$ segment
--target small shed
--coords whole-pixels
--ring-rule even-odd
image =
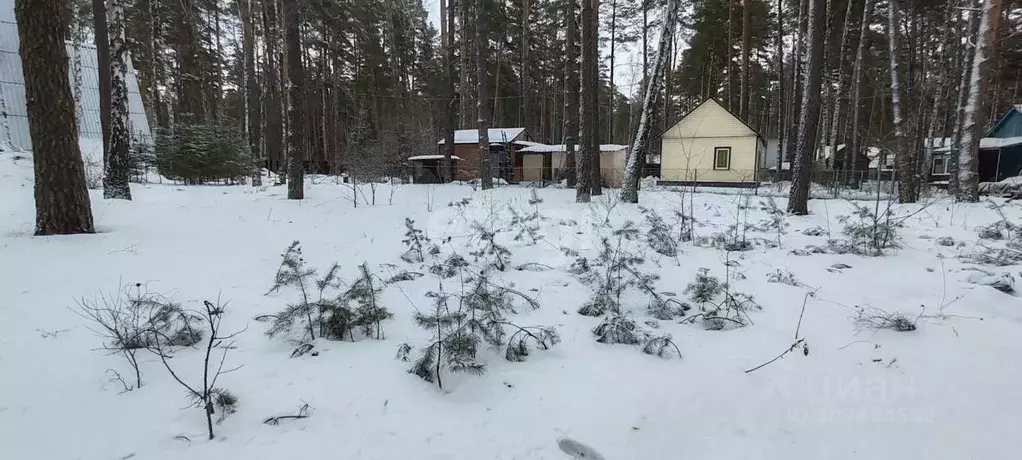
[[[753,186],[757,184],[760,159],[766,153],[766,143],[763,137],[745,122],[714,99],[710,98],[703,101],[661,135],[661,184],[673,185],[699,184],[729,186]]]
[[[419,155],[410,157],[407,160],[409,165],[413,183],[428,184],[441,183],[443,177],[442,170],[444,155]],[[457,156],[450,157],[455,164],[455,170],[458,170],[457,166],[463,160]]]
[[[503,179],[509,182],[516,182],[522,178],[514,176],[514,171],[520,171],[522,167],[522,159],[518,152],[522,147],[532,144],[531,137],[525,128],[490,128],[487,132],[489,143],[490,161],[494,177]],[[454,131],[454,154],[462,159],[456,170],[456,180],[467,180],[479,177],[479,168],[481,161],[479,153],[479,138],[477,129],[463,129]],[[440,139],[437,144],[438,154],[444,155],[445,139]]]
[[[519,150],[522,156],[522,179],[527,181],[550,180],[558,181],[567,177],[573,172],[568,170],[567,157],[567,148],[564,144],[554,145],[533,143]],[[600,144],[600,151],[601,175],[603,179],[602,185],[608,187],[621,187],[624,166],[627,159],[628,146],[616,144]],[[575,146],[576,153],[579,147]]]

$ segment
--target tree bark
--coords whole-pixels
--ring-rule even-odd
[[[621,201],[628,203],[638,203],[638,187],[643,163],[648,150],[651,139],[653,121],[656,117],[656,111],[658,106],[657,99],[664,81],[663,77],[666,72],[669,43],[674,34],[680,10],[680,0],[668,0],[664,20],[661,31],[660,43],[653,69],[651,83],[646,88],[637,133],[626,163],[621,194]]]
[[[801,118],[801,113],[803,92],[801,87],[804,80],[805,69],[802,62],[806,54],[806,45],[805,40],[807,20],[807,4],[815,0],[799,0],[798,5],[797,28],[794,43],[792,74],[792,84],[791,88],[789,118],[791,124],[797,124]],[[792,155],[796,154],[799,131],[796,129],[789,132],[788,139],[784,140],[787,144],[786,151]]]
[[[582,89],[580,115],[582,122],[581,136],[582,155],[587,156],[590,175],[590,195],[602,195],[602,180],[600,158],[599,137],[598,44],[598,15],[597,0],[582,0],[582,7],[581,11],[582,19],[582,61],[581,68],[582,76],[581,85]]]
[[[807,215],[812,163],[820,120],[820,89],[822,77],[822,64],[826,17],[826,0],[808,0],[807,51],[803,65],[803,73],[802,104],[798,129],[797,149],[793,167],[793,178],[789,195],[788,212],[797,215]]]
[[[252,186],[262,186],[261,157],[261,121],[259,89],[255,66],[255,36],[251,0],[238,0],[240,17],[242,24],[243,69],[242,83],[245,87],[243,96],[245,121],[244,126],[253,163],[253,171],[251,176]]]
[[[904,203],[915,202],[915,175],[913,153],[906,148],[906,137],[904,124],[901,88],[902,84],[900,65],[901,57],[901,34],[900,30],[901,18],[901,6],[899,0],[889,0],[888,7],[887,27],[890,63],[892,119],[894,127],[894,152],[898,167],[898,186],[899,202]]]
[[[749,117],[749,105],[751,101],[749,95],[751,83],[750,68],[751,39],[750,38],[750,19],[751,9],[749,0],[742,0],[743,15],[742,24],[742,34],[741,81],[739,111],[740,118],[748,123]]]
[[[306,158],[305,151],[303,118],[305,111],[305,83],[300,32],[300,17],[298,0],[284,0],[283,4],[287,65],[290,98],[289,111],[288,142],[288,165],[287,169],[288,183],[288,199],[304,199],[304,162]]]
[[[579,130],[579,94],[580,88],[579,77],[580,69],[578,61],[577,47],[578,26],[576,20],[576,0],[565,0],[565,31],[566,40],[565,45],[566,51],[564,73],[565,90],[564,103],[563,140],[566,151],[566,167],[569,171],[568,176],[568,187],[575,187],[582,173],[588,174],[588,170],[577,166],[575,149]]]
[[[475,32],[477,103],[477,122],[479,149],[479,160],[481,179],[481,186],[484,191],[493,188],[493,175],[488,133],[489,125],[489,112],[487,106],[489,99],[487,91],[487,77],[486,64],[488,56],[489,40],[486,27],[486,0],[475,0],[475,17],[476,21]]]
[[[109,149],[105,155],[103,184],[104,190],[104,198],[131,200],[130,182],[131,168],[130,148],[131,136],[128,124],[129,120],[127,76],[127,61],[128,53],[125,35],[126,21],[124,0],[112,0],[110,12],[109,35],[112,39],[109,54],[111,92],[110,97],[110,132]]]
[[[778,98],[778,112],[777,114],[778,126],[776,170],[774,177],[774,182],[779,182],[782,177],[783,165],[784,161],[785,131],[787,123],[785,123],[787,114],[785,93],[783,29],[784,13],[783,0],[777,0],[776,4],[777,16],[776,44],[777,52],[777,68],[779,93]]]
[[[447,102],[444,114],[444,156],[441,175],[444,182],[449,182],[455,180],[455,170],[453,159],[455,149],[454,140],[454,134],[456,121],[455,117],[459,99],[455,89],[456,70],[455,59],[455,42],[454,38],[455,22],[455,17],[453,5],[456,0],[441,0],[441,4],[446,15],[442,15],[441,22],[446,24],[443,43],[445,60]]]
[[[859,113],[861,105],[863,91],[864,63],[865,51],[867,47],[867,35],[872,17],[875,0],[864,0],[864,6],[856,55],[851,78],[852,96],[849,106],[849,131],[847,137],[850,141],[845,156],[845,169],[849,172],[848,179],[855,186],[859,181],[854,176],[858,163],[858,159],[861,155],[863,134],[860,127],[860,121],[861,117]]]
[[[837,59],[838,65],[838,77],[834,93],[832,122],[829,128],[830,132],[828,137],[834,147],[834,169],[845,169],[838,166],[848,166],[849,150],[846,145],[845,154],[841,165],[836,164],[836,156],[837,148],[844,139],[840,136],[841,132],[839,128],[843,106],[842,102],[846,98],[849,75],[845,58],[848,53],[848,44],[853,18],[857,15],[853,6],[865,3],[854,0],[847,0],[847,5]],[[847,113],[847,118],[854,117],[855,113]]]
[[[969,14],[968,26],[963,35],[963,43],[961,60],[961,72],[954,124],[951,139],[951,146],[960,150],[963,135],[962,130],[965,118],[965,109],[969,93],[969,81],[972,69],[972,63],[975,56],[974,36],[979,25],[976,14]],[[959,191],[959,161],[960,155],[950,155],[949,168],[949,191],[957,197]],[[971,0],[971,6],[978,7],[982,0]]]
[[[265,111],[263,115],[265,122],[265,147],[269,170],[280,173],[279,178],[286,181],[286,176],[281,167],[285,160],[284,143],[284,130],[282,113],[283,107],[283,94],[280,75],[281,67],[279,50],[280,42],[276,0],[262,0],[263,12],[265,51],[263,74],[266,80],[265,97]]]
[[[982,97],[985,85],[985,74],[992,39],[996,33],[996,22],[1000,12],[1000,0],[983,0],[979,26],[975,39],[975,51],[970,76],[968,96],[964,111],[961,144],[959,148],[959,166],[958,175],[959,187],[957,200],[976,203],[979,199],[978,152],[981,134],[979,130],[982,107]]]
[[[15,14],[20,41],[19,50],[22,59],[30,137],[33,145],[34,185],[36,213],[35,235],[94,233],[94,228],[89,195],[86,187],[84,167],[78,142],[78,130],[67,68],[68,59],[64,39],[65,30],[60,1],[15,0]]]
[[[470,100],[470,85],[471,83],[469,69],[471,61],[470,29],[470,25],[474,23],[474,19],[470,13],[470,7],[474,0],[457,0],[459,3],[461,47],[460,66],[460,101],[461,107],[460,114],[461,118],[460,123],[461,127],[468,127],[470,118],[468,104]]]
[[[97,62],[99,93],[100,119],[104,157],[104,163],[110,150],[111,120],[111,99],[112,91],[110,53],[110,43],[108,33],[108,18],[105,0],[92,0],[92,6],[95,44],[97,52]]]

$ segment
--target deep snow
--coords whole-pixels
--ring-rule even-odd
[[[539,262],[556,270],[502,272],[496,278],[536,296],[543,308],[516,316],[516,322],[557,326],[563,341],[551,351],[533,353],[525,363],[508,363],[495,354],[485,356],[486,374],[447,376],[444,392],[406,372],[409,365],[394,358],[399,343],[422,344],[427,334],[412,323],[411,313],[429,306],[424,293],[437,285],[433,276],[387,286],[383,300],[396,317],[384,323],[385,341],[317,342],[320,355],[289,359],[293,344],[264,336],[265,325],[252,318],[280,310],[295,295],[289,291],[265,297],[283,250],[292,240],[301,240],[308,263],[323,270],[336,260],[349,280],[363,260],[383,276],[410,265],[401,261],[404,217],[411,217],[432,239],[452,238],[448,246],[464,253],[474,244],[468,224],[477,220],[501,227],[508,218],[507,207],[528,211],[529,189],[508,187],[482,192],[465,185],[395,187],[379,187],[376,206],[352,207],[349,187],[324,178],[308,178],[305,201],[287,201],[285,187],[133,185],[134,202],[103,200],[99,191],[91,192],[98,235],[33,237],[31,160],[3,152],[0,163],[0,459],[261,459],[302,458],[375,459],[563,459],[556,440],[565,436],[590,445],[608,459],[1018,459],[1022,408],[1022,305],[1019,298],[967,281],[973,273],[956,255],[974,250],[976,227],[998,219],[986,205],[955,205],[945,200],[896,208],[905,220],[903,248],[879,258],[828,254],[797,256],[788,251],[827,240],[800,232],[816,225],[840,235],[838,216],[850,213],[849,201],[812,200],[808,217],[791,217],[780,247],[732,254],[744,279],[732,281],[736,290],[754,295],[764,310],[749,313],[754,325],[727,331],[705,331],[698,325],[659,321],[660,331],[672,334],[685,358],[667,361],[640,353],[637,347],[597,344],[590,331],[600,321],[574,313],[588,296],[587,288],[564,271],[572,261],[556,248],[567,247],[593,255],[608,214],[613,225],[642,220],[637,208],[595,196],[593,205],[575,205],[573,190],[541,189],[544,240],[530,246],[501,234],[516,263]],[[230,301],[223,323],[226,331],[245,329],[226,361],[242,369],[223,376],[220,383],[239,397],[239,410],[217,427],[217,440],[205,441],[203,412],[188,407],[184,393],[151,355],[142,364],[144,387],[124,394],[105,370],[128,371],[122,359],[99,352],[100,340],[74,311],[76,301],[138,282],[193,307],[218,296]],[[678,260],[651,258],[646,266],[662,275],[657,288],[680,295],[702,266],[723,279],[724,257],[721,251],[684,244]],[[696,235],[706,236],[734,222],[739,196],[696,194]],[[854,306],[870,306],[919,318],[915,332],[855,332]],[[813,291],[799,329],[811,353],[796,352],[751,374],[743,373],[790,347],[806,291]],[[668,215],[681,199],[671,190],[642,192],[642,204]],[[268,427],[263,418],[293,412],[306,401],[312,408],[312,417]],[[201,350],[175,357],[186,379],[198,376]],[[767,273],[789,269],[807,288],[766,282]],[[647,320],[643,296],[625,298],[639,324]],[[758,197],[751,197],[750,224],[763,219]],[[936,245],[939,235],[966,242],[962,248]],[[1017,223],[1022,209],[1009,205],[1005,214]],[[984,269],[1018,274],[1018,266]],[[447,206],[468,196],[467,206]],[[852,268],[827,270],[838,262]]]

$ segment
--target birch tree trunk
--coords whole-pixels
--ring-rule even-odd
[[[965,109],[969,93],[969,81],[971,74],[973,60],[975,56],[975,44],[972,38],[976,33],[979,23],[977,13],[969,14],[968,27],[964,32],[961,62],[961,76],[959,82],[959,86],[954,125],[952,130],[951,145],[955,149],[960,149],[962,141],[962,130],[965,117]],[[949,191],[957,197],[959,192],[959,154],[952,154],[949,160]],[[979,7],[981,0],[973,0],[969,3],[975,7]]]
[[[860,3],[854,0],[847,0],[847,5],[841,39],[838,51],[838,77],[834,93],[832,122],[830,128],[829,138],[834,146],[834,169],[842,169],[838,166],[848,166],[846,161],[842,161],[842,165],[836,163],[837,158],[836,154],[838,145],[844,140],[838,135],[842,133],[839,128],[842,110],[842,101],[846,98],[849,74],[846,64],[846,57],[852,19],[855,15],[854,6]],[[849,150],[846,144],[845,157],[849,157]],[[848,113],[847,118],[854,117],[855,113]]]
[[[304,162],[306,158],[304,137],[305,133],[303,119],[305,111],[305,76],[302,58],[302,52],[300,30],[300,15],[297,0],[283,0],[283,8],[288,78],[290,100],[288,114],[288,164],[287,168],[288,184],[288,199],[304,199]]]
[[[748,123],[750,115],[749,105],[751,101],[749,97],[750,85],[751,78],[750,73],[750,55],[751,51],[750,24],[750,19],[751,9],[749,0],[742,0],[743,17],[742,22],[742,45],[741,68],[740,98],[739,105],[739,115],[742,120]]]
[[[486,17],[485,13],[487,0],[475,0],[475,35],[477,102],[477,119],[479,150],[479,159],[482,189],[487,190],[493,188],[493,175],[489,145],[488,131],[489,127],[489,112],[486,105],[489,100],[487,92],[487,80],[486,64],[488,56],[488,38],[486,26]]]
[[[822,77],[822,64],[825,33],[826,13],[826,0],[807,0],[808,5],[807,12],[808,19],[806,51],[803,64],[802,104],[798,129],[797,148],[793,165],[793,177],[789,195],[788,212],[797,215],[807,215],[810,182],[815,141],[820,122],[820,89]]]
[[[245,128],[251,156],[254,164],[251,177],[252,185],[257,187],[262,185],[261,157],[260,104],[259,90],[255,66],[255,37],[251,0],[239,0],[239,12],[242,23],[243,71],[244,96]]]
[[[961,145],[959,147],[958,190],[957,199],[961,201],[974,202],[979,201],[978,154],[979,142],[981,134],[979,130],[982,107],[982,97],[985,85],[985,74],[992,38],[995,33],[995,25],[999,12],[1000,0],[983,0],[978,29],[975,38],[975,52],[970,73],[968,96],[964,110]]]
[[[681,0],[668,0],[665,19],[662,24],[660,42],[651,77],[651,83],[647,85],[643,101],[643,106],[638,128],[626,162],[621,194],[621,201],[628,203],[638,203],[638,185],[641,173],[641,169],[651,141],[653,121],[656,117],[656,111],[658,106],[657,99],[664,81],[663,76],[666,72],[669,42],[675,31],[680,9]]]
[[[578,62],[577,47],[578,26],[576,20],[576,0],[565,0],[565,43],[566,51],[564,73],[565,90],[564,103],[563,140],[566,151],[566,167],[569,171],[568,176],[568,187],[575,187],[583,172],[588,173],[588,169],[577,168],[575,146],[579,132],[579,76],[580,68]]]
[[[104,198],[131,200],[130,181],[131,168],[130,149],[131,135],[128,124],[127,47],[125,36],[126,21],[124,0],[112,0],[111,5],[109,23],[109,36],[111,40],[109,57],[111,86],[110,103],[110,130],[109,149],[105,155],[103,184],[104,190]]]
[[[33,148],[34,188],[36,215],[35,235],[94,233],[94,228],[90,200],[86,185],[84,166],[78,142],[78,130],[67,68],[68,59],[64,38],[64,26],[61,14],[61,3],[56,1],[15,0],[15,14],[20,44],[19,51],[22,61],[29,132]]]
[[[887,27],[890,63],[892,120],[894,127],[894,152],[898,170],[898,187],[899,203],[911,203],[916,201],[915,184],[914,155],[907,148],[902,105],[900,62],[902,57],[900,23],[901,25],[901,6],[899,0],[889,0],[888,7]]]
[[[851,78],[852,92],[848,115],[850,119],[847,137],[849,146],[846,150],[846,154],[844,159],[845,169],[848,173],[847,178],[855,188],[860,181],[855,177],[859,159],[862,155],[862,143],[863,135],[860,125],[860,110],[863,97],[864,61],[867,44],[867,36],[872,18],[875,0],[863,0],[864,4],[860,28],[859,39]]]

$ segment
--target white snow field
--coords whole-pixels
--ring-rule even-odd
[[[894,206],[895,220],[903,220],[902,247],[880,257],[828,253],[793,255],[790,250],[825,244],[828,237],[802,234],[814,226],[842,239],[840,218],[853,208],[848,200],[812,200],[808,217],[787,216],[780,249],[767,246],[777,233],[748,230],[752,250],[732,252],[684,241],[677,259],[656,254],[641,240],[624,243],[647,256],[643,269],[661,275],[655,287],[688,302],[685,289],[702,267],[763,306],[746,312],[746,327],[707,331],[692,308],[684,318],[654,320],[646,314],[647,296],[631,288],[622,299],[624,309],[646,332],[671,334],[684,358],[665,359],[641,353],[642,346],[597,344],[592,330],[601,320],[576,314],[592,290],[567,271],[574,260],[559,249],[568,247],[593,260],[604,237],[627,220],[635,221],[644,237],[650,230],[637,207],[598,197],[592,205],[575,204],[572,190],[540,189],[541,204],[529,205],[530,189],[504,187],[485,192],[461,185],[395,187],[379,186],[376,206],[352,207],[350,187],[327,179],[308,177],[305,201],[286,201],[286,187],[133,185],[134,202],[106,200],[92,191],[96,235],[35,237],[31,158],[3,153],[0,162],[0,459],[473,459],[567,459],[557,440],[569,437],[592,447],[608,460],[653,459],[1018,459],[1022,446],[1022,299],[984,284],[1004,273],[1017,277],[1020,266],[974,265],[959,259],[984,245],[1001,248],[1006,241],[979,240],[976,228],[1001,219],[988,203],[958,206],[945,199],[922,205]],[[562,341],[549,351],[534,350],[524,362],[509,362],[488,348],[479,358],[488,365],[483,375],[443,373],[444,390],[407,372],[411,364],[395,358],[400,343],[409,342],[413,359],[430,334],[413,323],[413,312],[431,308],[425,293],[438,287],[427,266],[402,262],[405,217],[412,218],[445,252],[466,255],[479,244],[469,225],[475,220],[498,231],[496,239],[512,251],[512,267],[492,275],[495,281],[537,298],[541,308],[512,315],[516,324],[555,326]],[[108,370],[131,374],[123,358],[95,350],[105,343],[76,312],[78,302],[137,283],[196,309],[205,299],[230,301],[223,316],[225,332],[241,330],[224,368],[242,367],[217,381],[239,398],[237,412],[215,426],[216,439],[206,440],[206,420],[153,354],[141,353],[143,386],[127,393]],[[395,316],[383,323],[384,340],[315,341],[316,356],[290,357],[296,343],[264,335],[268,325],[253,318],[278,312],[297,297],[291,288],[266,296],[286,246],[299,239],[307,262],[323,271],[336,261],[349,282],[363,262],[384,279],[404,269],[427,274],[419,279],[386,285],[382,300]],[[695,237],[708,237],[735,223],[742,196],[698,193],[684,200],[694,204]],[[918,327],[913,332],[861,329],[852,321],[858,306],[902,313]],[[537,244],[513,240],[510,208],[543,215]],[[671,222],[682,198],[675,190],[642,191],[641,202]],[[178,351],[172,361],[184,380],[200,378],[202,348]],[[738,221],[756,225],[767,216],[755,195]],[[311,417],[267,426],[266,417],[294,413],[307,402]],[[769,273],[788,269],[803,285],[768,283]],[[797,332],[805,344],[765,367],[746,373],[792,347]],[[1001,209],[1011,222],[1020,222],[1022,207],[1009,203]],[[936,239],[947,236],[961,243],[942,247]],[[445,279],[445,290],[460,290],[457,282]],[[448,206],[467,197],[468,205]]]

